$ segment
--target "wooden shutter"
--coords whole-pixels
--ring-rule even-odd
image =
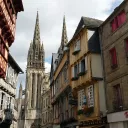
[[[128,38],[125,42],[125,45],[126,57],[128,57]]]
[[[89,86],[87,90],[88,90],[88,107],[94,107],[94,96],[93,85]]]
[[[81,60],[79,63],[79,68],[78,66],[79,72],[77,73],[81,73]]]
[[[78,40],[77,43],[77,50],[80,50],[80,40]]]
[[[72,78],[74,78],[74,67],[72,67]]]
[[[119,26],[123,24],[126,20],[126,14],[124,10],[117,16],[118,18],[118,24]]]
[[[113,47],[110,51],[112,63],[112,67],[114,65],[117,65],[117,60],[116,49],[114,48]]]
[[[89,70],[88,69],[87,57],[86,55],[85,60],[85,71]]]

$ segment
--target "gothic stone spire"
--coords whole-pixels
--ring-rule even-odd
[[[40,33],[39,22],[39,15],[37,11],[37,13],[36,22],[35,27],[33,40],[30,45],[30,47],[28,53],[28,58],[27,67],[40,68],[44,68],[44,58],[45,52],[44,54],[43,44],[41,45]]]
[[[68,40],[67,35],[66,24],[65,17],[64,15],[63,22],[62,34],[61,43],[62,48],[63,47],[67,44]]]
[[[39,15],[37,11],[37,14],[36,21],[34,34],[33,43],[35,45],[39,43],[40,43],[40,33],[39,20]]]

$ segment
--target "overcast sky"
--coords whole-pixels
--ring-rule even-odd
[[[26,65],[27,55],[30,43],[33,38],[35,24],[37,9],[39,12],[40,27],[41,35],[41,39],[44,45],[45,53],[45,58],[46,72],[49,72],[50,70],[51,55],[56,52],[61,42],[62,25],[63,15],[67,16],[66,17],[66,23],[67,27],[68,39],[70,40],[80,20],[81,16],[91,17],[100,19],[101,20],[105,20],[115,7],[119,5],[123,0],[23,0],[24,10],[25,11],[18,14],[16,32],[16,36],[15,41],[11,47],[10,51],[14,58],[23,70],[25,73]],[[23,86],[25,83],[25,74],[19,76],[18,87],[20,82],[22,81]]]

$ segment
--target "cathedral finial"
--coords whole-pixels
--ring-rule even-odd
[[[63,25],[62,34],[61,43],[62,47],[68,43],[67,33],[66,26],[65,16],[64,14],[63,21]]]
[[[37,14],[36,21],[35,28],[33,42],[35,44],[40,43],[40,34],[39,21],[39,15],[37,10]]]

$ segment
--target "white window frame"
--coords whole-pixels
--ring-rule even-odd
[[[79,51],[80,49],[80,44],[81,42],[79,38],[74,44],[74,51]]]
[[[91,85],[87,88],[88,100],[88,107],[91,108],[89,107],[94,107],[94,87],[95,86]]]
[[[78,110],[81,110],[83,106],[83,103],[85,94],[85,90],[83,89],[81,90],[79,90],[78,93]]]

